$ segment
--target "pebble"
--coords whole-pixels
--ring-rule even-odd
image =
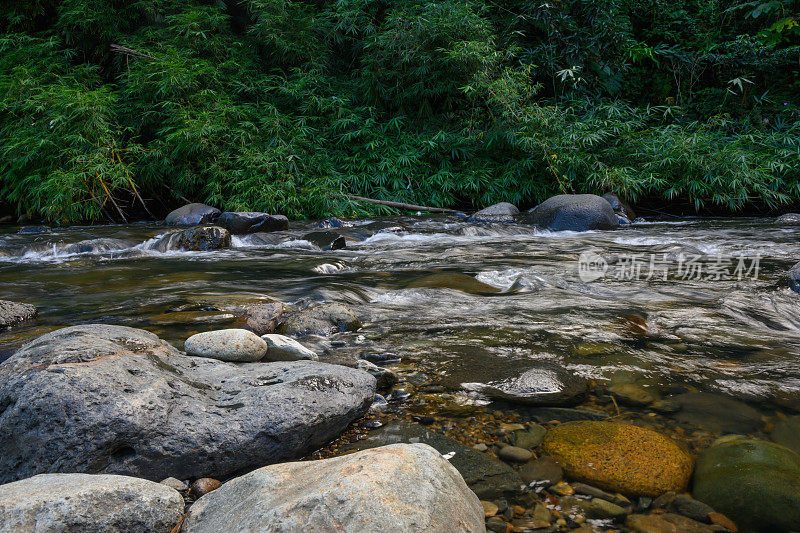
[[[478,443],[473,446],[472,449],[479,452],[485,452],[488,450],[488,446],[484,443]]]
[[[179,492],[183,492],[187,490],[188,486],[183,482],[173,477],[168,477],[160,482],[160,484],[165,485]]]
[[[499,510],[498,506],[492,502],[482,500],[481,503],[483,507],[485,517],[488,518],[495,516]]]
[[[220,487],[222,483],[216,479],[210,478],[200,478],[193,482],[190,487],[190,495],[196,499]]]
[[[487,530],[493,533],[506,533],[509,529],[509,525],[505,522],[498,518],[494,518],[486,521],[486,526]]]
[[[657,400],[657,399],[651,392],[636,384],[629,383],[611,387],[609,390],[616,399],[622,404],[637,407],[643,407],[651,404]]]
[[[550,491],[554,493],[562,496],[566,496],[575,494],[574,488],[564,481],[560,481],[562,482],[557,483],[549,488]]]
[[[498,454],[499,458],[507,462],[526,463],[534,456],[529,450],[514,446],[506,446],[501,448]]]

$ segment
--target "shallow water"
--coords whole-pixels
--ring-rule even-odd
[[[473,225],[454,217],[409,217],[359,221],[337,231],[348,237],[347,249],[323,252],[300,237],[316,228],[314,223],[293,223],[289,232],[235,237],[232,249],[210,252],[158,252],[148,249],[149,239],[170,229],[152,225],[59,228],[48,234],[18,235],[15,228],[0,229],[0,298],[30,303],[39,307],[39,320],[0,334],[0,361],[35,336],[58,327],[94,321],[145,328],[180,347],[190,333],[235,325],[243,306],[259,300],[278,300],[297,308],[321,300],[345,302],[359,314],[365,327],[360,331],[336,336],[335,341],[316,339],[327,361],[346,361],[368,352],[393,352],[402,358],[410,386],[437,384],[462,403],[481,399],[460,384],[490,381],[505,368],[522,368],[541,360],[555,362],[604,386],[635,381],[661,392],[697,390],[721,393],[747,400],[769,415],[773,410],[800,406],[800,321],[796,312],[800,296],[788,289],[781,275],[800,259],[800,226],[777,226],[772,219],[725,219],[643,223],[601,233],[542,232],[525,225]],[[749,267],[757,255],[759,270],[739,279],[684,279],[678,268],[684,259],[700,253],[703,266],[730,259],[731,275],[741,256]],[[638,279],[616,279],[633,253],[650,261],[650,253],[669,272],[665,280],[660,271],[647,280],[647,265]],[[584,283],[577,272],[581,253],[590,251],[609,263],[609,271],[600,279]],[[70,244],[104,238],[101,251],[88,253]]]

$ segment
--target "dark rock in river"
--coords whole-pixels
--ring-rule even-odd
[[[125,474],[158,481],[167,474],[178,478],[221,477],[266,464],[298,458],[329,441],[367,410],[375,394],[375,379],[367,373],[351,368],[308,361],[236,364],[185,356],[150,332],[121,326],[86,325],[60,329],[30,342],[0,366],[0,482],[7,482],[46,472],[81,472]]]
[[[407,288],[447,288],[456,290],[470,294],[483,294],[498,293],[502,291],[498,288],[493,286],[479,281],[473,277],[462,273],[454,272],[442,272],[440,273],[431,274],[415,280],[406,285]]]
[[[184,501],[180,494],[172,488],[155,482],[124,476],[79,474],[44,474],[0,486],[0,532],[78,532],[83,533],[132,532],[167,532],[177,525],[183,515]]]
[[[788,282],[791,289],[796,292],[800,293],[800,262],[796,263],[787,273]]]
[[[738,437],[728,437],[702,452],[698,458],[694,476],[693,496],[732,519],[742,531],[760,531],[780,533],[798,530],[800,522],[800,456],[787,448],[769,442]]]
[[[200,499],[192,506],[183,527],[184,533],[218,533],[230,531],[401,533],[467,533],[484,531],[484,511],[476,495],[469,490],[460,475],[437,451],[423,444],[396,444],[333,458],[268,466],[227,482],[223,486]]]
[[[330,217],[320,222],[317,227],[322,229],[337,228],[345,227],[345,223],[341,220],[335,217]]]
[[[34,318],[37,314],[37,309],[32,305],[4,300],[0,300],[0,329],[8,328],[17,325],[22,322]]]
[[[214,223],[221,213],[219,209],[200,203],[190,203],[174,210],[168,214],[164,222],[166,225],[179,226],[189,226]]]
[[[270,302],[266,303],[256,304],[248,307],[245,316],[245,328],[260,336],[276,332],[280,320],[284,312],[284,307],[282,303],[278,302]]]
[[[344,237],[333,231],[316,231],[304,235],[302,239],[310,242],[324,251],[342,249],[346,247],[346,241]]]
[[[281,333],[298,336],[313,335],[327,336],[339,332],[359,330],[361,324],[355,312],[346,305],[338,303],[325,303],[298,311],[289,317],[280,327]]]
[[[628,203],[620,199],[619,196],[613,193],[607,193],[602,196],[603,199],[609,202],[609,203],[616,214],[626,219],[628,224],[632,221],[636,219],[636,215],[634,211]]]
[[[800,224],[800,214],[796,213],[787,213],[780,216],[775,219],[775,223],[780,224]]]
[[[557,365],[543,365],[527,370],[520,375],[502,381],[490,382],[480,389],[482,393],[494,399],[535,406],[554,406],[573,405],[579,403],[588,391],[588,384],[585,379]]]
[[[97,238],[78,242],[67,245],[64,249],[64,253],[73,254],[93,254],[127,249],[132,247],[133,243],[121,239],[107,238]]]
[[[505,202],[495,204],[477,212],[468,218],[467,222],[492,222],[509,223],[514,222],[516,216],[520,213],[517,207],[512,204]]]
[[[341,449],[343,453],[361,450],[398,443],[424,443],[434,448],[441,454],[456,453],[448,460],[461,474],[469,487],[481,498],[493,498],[505,495],[509,496],[519,492],[522,482],[516,472],[508,466],[490,456],[473,450],[443,435],[416,423],[404,421],[390,423],[379,429],[369,433],[366,438],[346,445]]]
[[[583,231],[615,228],[619,226],[619,222],[615,213],[608,201],[599,196],[588,194],[580,194],[576,195],[558,195],[550,198],[527,213],[526,218],[528,222],[541,228],[556,231],[568,230],[575,231]]]
[[[230,247],[231,243],[231,234],[225,229],[215,226],[205,226],[203,227],[196,227],[178,231],[161,236],[154,242],[149,245],[149,248],[160,252],[164,252],[177,250],[190,251],[210,251]]]
[[[757,410],[742,402],[721,395],[699,392],[692,392],[669,398],[680,406],[680,410],[672,416],[681,422],[703,427],[706,430],[723,433],[751,433],[757,430],[762,423],[761,415]]]
[[[51,228],[47,226],[26,226],[19,229],[18,234],[38,234],[51,233]]]
[[[289,226],[287,217],[280,215],[275,215],[259,212],[223,212],[219,218],[217,224],[227,229],[233,234],[241,234],[261,232],[267,232],[287,230]]]

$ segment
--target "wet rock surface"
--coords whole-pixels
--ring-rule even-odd
[[[31,320],[37,316],[37,309],[32,305],[5,300],[0,300],[0,330],[12,327],[21,323],[27,320]]]
[[[423,444],[395,444],[340,457],[317,461],[281,464],[263,468],[231,481],[197,501],[192,507],[182,529],[187,533],[219,533],[235,523],[240,530],[300,532],[313,531],[413,532],[469,532],[482,531],[484,527],[484,511],[478,499],[458,473],[435,449]]]
[[[272,361],[318,360],[319,358],[315,352],[307,348],[295,340],[285,336],[277,334],[269,334],[262,337],[268,347],[268,351],[265,360]]]
[[[515,221],[515,217],[520,214],[519,208],[510,203],[502,202],[483,209],[475,213],[468,218],[468,222],[481,222],[485,223],[490,222],[510,223]]]
[[[478,387],[481,393],[491,398],[521,404],[535,406],[561,406],[578,404],[585,395],[588,389],[586,380],[557,365],[542,365],[526,370],[521,375],[503,380],[490,382],[485,385]]]
[[[756,409],[743,402],[720,395],[700,392],[693,392],[672,397],[668,399],[681,407],[673,416],[676,420],[704,427],[709,430],[724,433],[750,433],[756,430],[762,424],[761,415]]]
[[[361,327],[361,323],[354,311],[346,305],[338,303],[325,303],[301,310],[288,317],[279,328],[280,332],[287,335],[300,336],[312,335],[327,336],[338,332],[355,331]]]
[[[541,228],[553,231],[561,231],[565,230],[576,231],[602,230],[615,228],[620,225],[615,213],[608,201],[599,196],[588,194],[578,194],[576,195],[559,195],[549,198],[527,213],[526,218],[528,222]]]
[[[248,307],[244,316],[245,322],[244,328],[249,330],[260,336],[271,334],[275,332],[279,324],[284,312],[284,307],[282,303],[278,302],[271,302],[253,305]]]
[[[87,325],[59,329],[28,344],[0,365],[0,481],[7,482],[45,472],[69,471],[125,474],[158,481],[168,474],[180,479],[226,475],[270,463],[297,458],[330,440],[367,410],[375,394],[375,379],[364,371],[309,361],[235,364],[185,356],[149,332],[121,326]]]
[[[216,222],[220,226],[224,227],[234,235],[263,232],[270,232],[286,230],[289,228],[288,219],[282,215],[275,215],[259,212],[224,212],[219,217]]]
[[[342,249],[346,247],[346,241],[343,236],[333,231],[317,231],[306,234],[301,238],[304,240],[310,242],[322,250],[326,251]]]
[[[172,226],[189,226],[214,223],[221,213],[219,209],[200,203],[190,203],[174,210],[169,213],[165,219],[164,224]]]
[[[149,248],[162,253],[170,251],[211,251],[230,247],[231,243],[231,234],[226,230],[216,226],[205,226],[203,227],[196,227],[169,233],[158,238],[153,242],[149,244]]]
[[[169,532],[176,526],[183,515],[184,501],[181,495],[172,488],[158,483],[126,476],[79,474],[44,474],[0,486],[0,531],[12,533],[33,532],[63,532],[106,533],[111,531],[136,533]]]

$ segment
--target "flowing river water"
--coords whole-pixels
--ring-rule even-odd
[[[747,403],[761,414],[763,424],[750,433],[769,441],[770,420],[800,410],[800,296],[789,289],[783,276],[800,258],[800,226],[777,226],[772,219],[694,219],[638,223],[615,230],[582,233],[541,231],[522,224],[472,224],[453,216],[386,218],[356,221],[336,230],[348,240],[344,250],[324,251],[302,239],[317,223],[292,223],[289,232],[234,237],[230,249],[206,252],[154,252],[147,243],[169,229],[151,224],[57,228],[46,234],[16,234],[16,228],[0,229],[0,298],[34,304],[40,311],[38,320],[0,334],[0,361],[40,334],[63,326],[96,322],[125,325],[149,330],[182,349],[184,339],[196,332],[236,326],[244,306],[260,301],[279,301],[295,309],[320,301],[344,302],[361,317],[361,331],[303,340],[327,361],[349,363],[367,353],[395,354],[400,361],[391,366],[404,378],[399,386],[411,395],[392,412],[426,417],[467,443],[494,438],[491,429],[481,433],[480,422],[491,423],[495,416],[525,422],[528,411],[495,411],[474,387],[542,363],[554,364],[592,381],[592,391],[581,407],[659,428],[696,451],[729,430],[725,420],[737,416],[737,403],[719,402],[710,408],[689,409],[696,417],[617,404],[606,391],[611,386],[634,382],[662,398],[698,391]],[[604,277],[583,280],[578,270],[580,254],[591,254],[607,266]],[[466,424],[465,413],[481,414]]]

